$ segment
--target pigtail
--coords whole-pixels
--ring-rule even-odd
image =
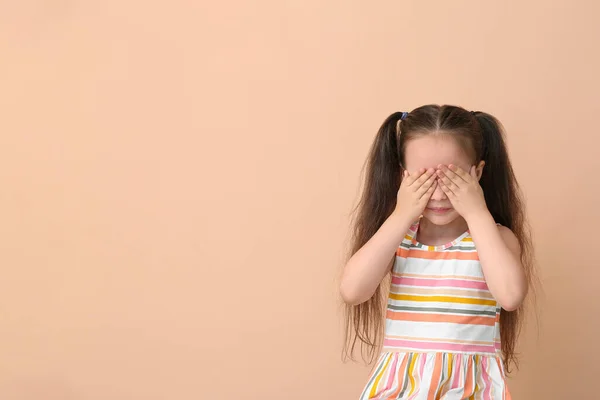
[[[398,132],[403,113],[397,112],[391,115],[384,121],[377,134],[367,159],[365,185],[362,194],[360,207],[371,212],[380,218],[376,223],[377,227],[371,234],[375,233],[394,209],[400,184],[400,160],[398,142]],[[370,239],[371,235],[365,239],[365,243]],[[356,250],[363,246],[363,242]]]
[[[482,137],[482,159],[485,163],[480,181],[488,209],[496,222],[510,229],[518,239],[521,249],[521,260],[530,289],[534,290],[534,273],[532,243],[529,227],[526,220],[525,204],[509,158],[502,127],[499,121],[491,115],[481,112],[475,112],[474,114],[481,129]],[[523,307],[511,312],[502,309],[500,319],[500,333],[502,340],[502,351],[507,371],[509,374],[511,365],[518,366],[515,350],[516,340],[519,335],[524,312]]]
[[[512,166],[509,159],[502,129],[498,120],[489,114],[478,112],[475,115],[482,131],[482,159],[486,163],[480,180],[480,184],[483,189],[487,206],[496,222],[511,229],[514,227],[513,210],[522,210],[520,197],[517,193],[518,189]]]
[[[355,216],[353,223],[352,242],[349,258],[357,252],[377,231],[394,210],[400,185],[400,176],[401,172],[398,143],[398,131],[402,119],[407,113],[396,112],[389,116],[383,123],[376,136],[367,159],[364,183],[361,197],[357,206],[354,210]],[[378,347],[381,342],[385,318],[383,297],[380,284],[371,298],[365,302],[357,305],[346,305],[346,313],[345,317],[346,331],[344,354],[344,359],[352,359],[356,345],[360,342],[362,358],[369,363],[373,361],[377,354]]]

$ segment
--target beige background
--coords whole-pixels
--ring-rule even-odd
[[[345,245],[349,211],[356,199],[360,170],[377,127],[389,113],[428,103],[451,103],[496,114],[507,127],[511,156],[527,197],[543,284],[539,333],[530,324],[522,342],[522,370],[511,380],[514,399],[597,399],[599,286],[595,244],[599,237],[598,149],[600,5],[593,1],[466,2],[342,1],[168,1],[0,0],[0,398],[8,400],[235,399],[355,399],[366,381],[367,367],[340,363],[341,317],[336,284]]]

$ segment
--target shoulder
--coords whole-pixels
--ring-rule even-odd
[[[498,225],[498,229],[501,236],[504,242],[510,250],[518,254],[520,253],[520,245],[518,240],[514,233],[508,228],[502,225]]]

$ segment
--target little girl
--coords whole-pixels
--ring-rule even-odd
[[[470,112],[460,107],[427,105],[408,113],[395,113],[386,119],[376,137],[367,163],[366,180],[355,223],[351,256],[344,269],[340,287],[342,297],[347,304],[346,353],[351,358],[358,339],[372,361],[380,344],[384,309],[380,287],[389,288],[382,350],[360,399],[459,400],[510,399],[505,372],[516,361],[515,345],[523,314],[522,305],[531,283],[533,268],[530,238],[520,193],[507,152],[500,124],[493,116],[482,112]]]

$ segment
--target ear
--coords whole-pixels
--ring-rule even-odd
[[[482,160],[476,165],[472,167],[472,176],[477,179],[478,182],[481,178],[483,171],[483,169],[485,165],[485,161]]]

